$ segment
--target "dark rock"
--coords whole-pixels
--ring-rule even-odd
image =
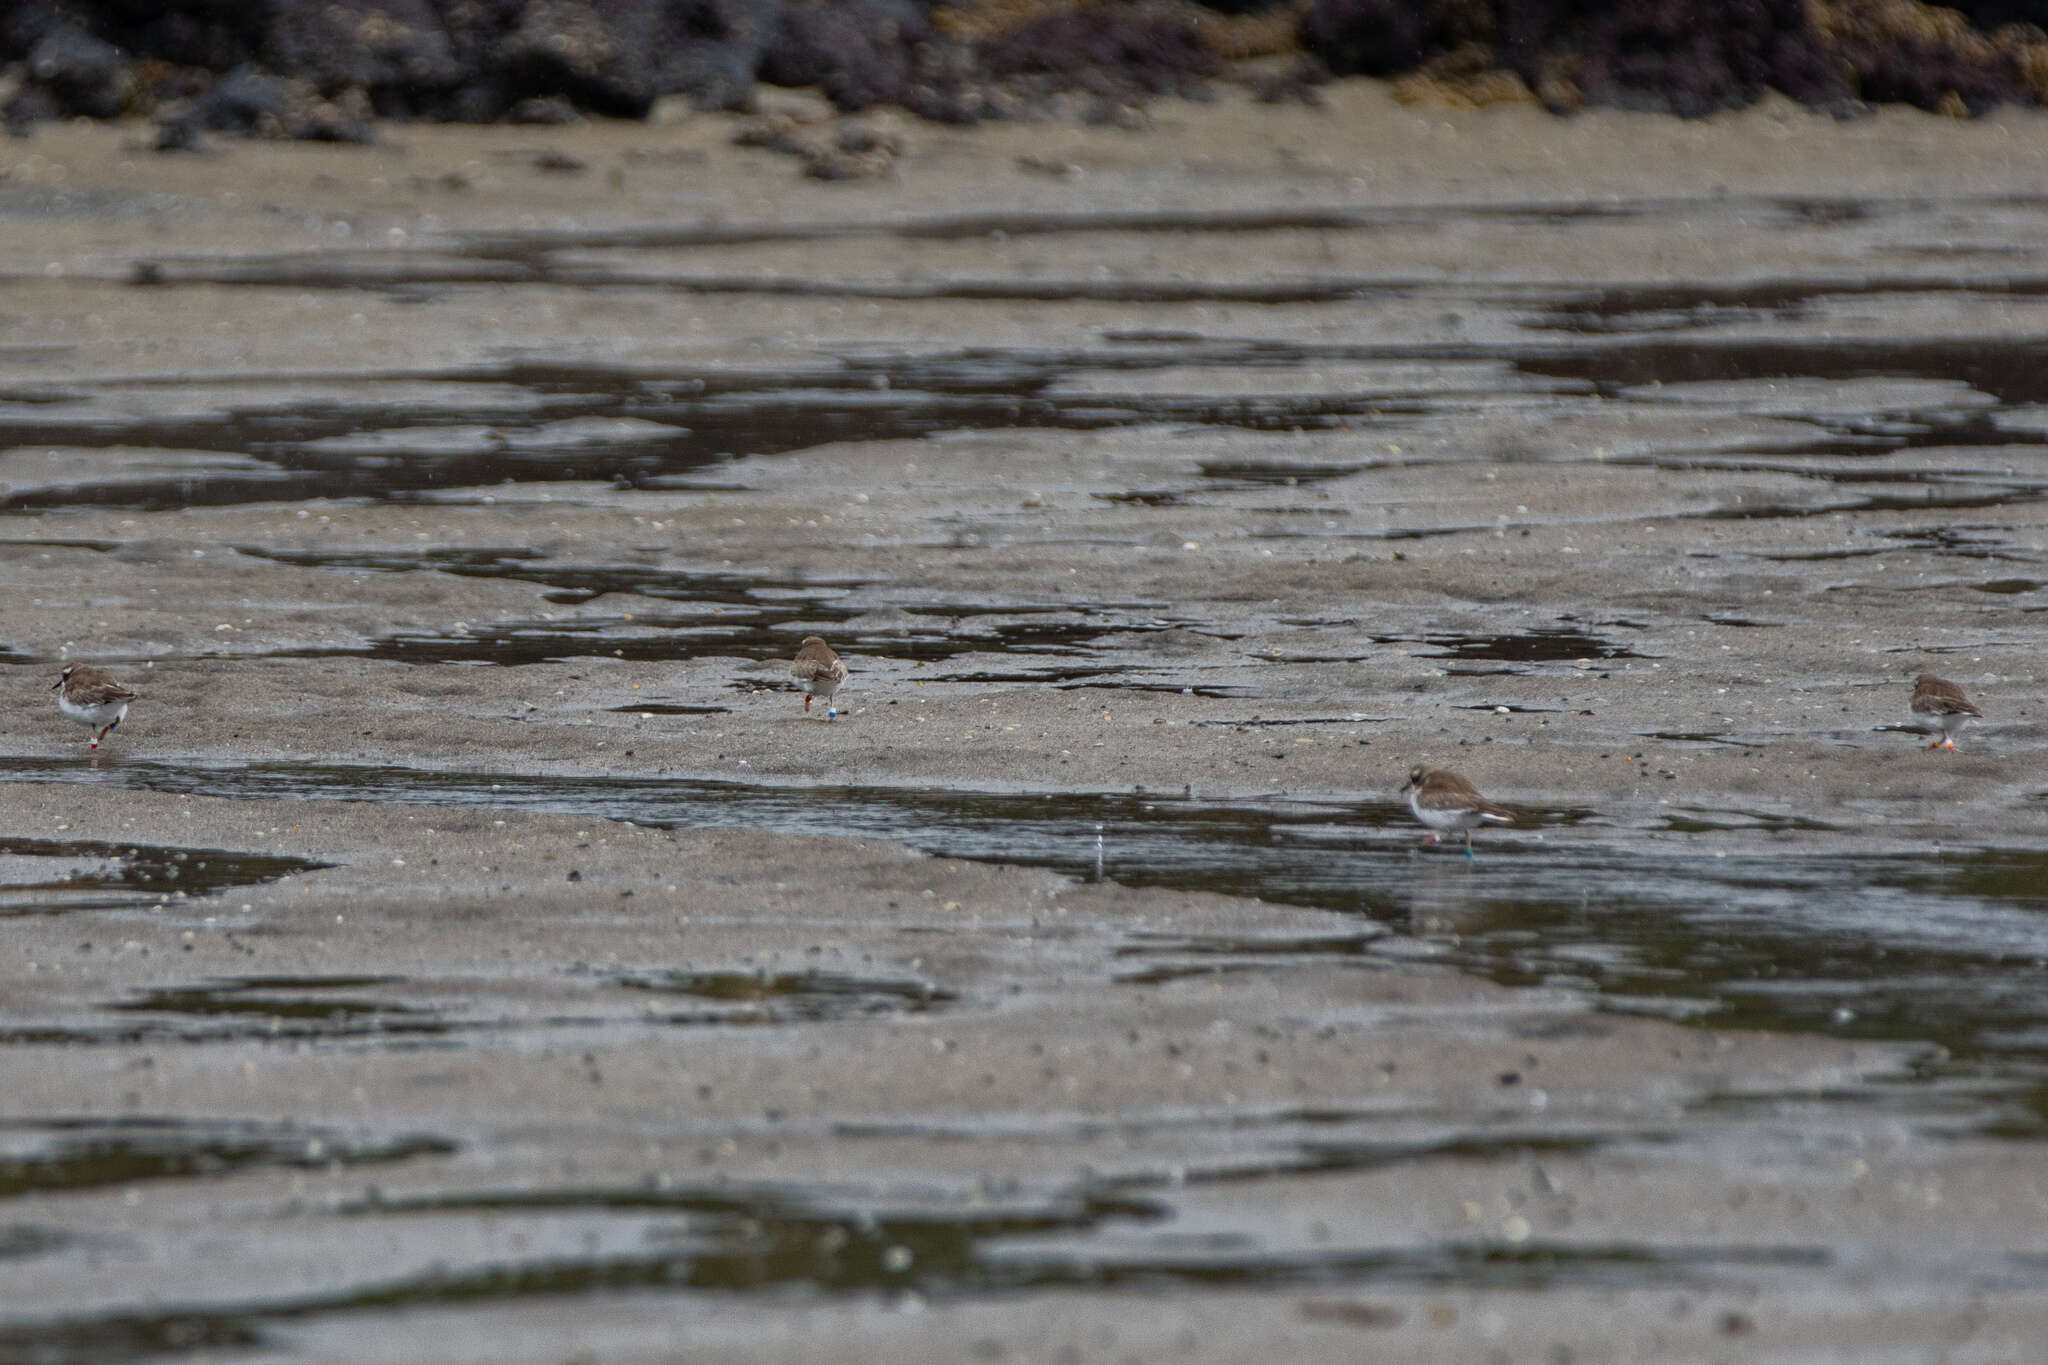
[[[916,51],[935,36],[923,10],[909,0],[809,0],[785,5],[757,69],[758,78],[770,84],[793,87],[817,86],[841,111],[856,112],[881,104],[909,104],[919,73]]]
[[[652,5],[627,3],[595,4],[564,0],[533,0],[490,55],[490,63],[508,91],[520,98],[565,95],[580,107],[618,117],[643,118],[657,97],[646,22]]]
[[[901,104],[905,109],[925,119],[949,124],[970,124],[984,119],[1008,117],[1013,103],[1005,93],[991,86],[979,70],[977,49],[963,41],[942,37],[914,48],[915,69],[912,84]]]
[[[1320,107],[1323,103],[1319,88],[1329,82],[1330,74],[1326,66],[1311,57],[1303,56],[1278,72],[1255,78],[1249,82],[1249,88],[1257,102],[1269,104],[1297,102],[1310,107]]]
[[[1262,13],[1288,6],[1291,0],[1198,0],[1202,7],[1224,14],[1233,15]]]
[[[1978,62],[1943,46],[1917,39],[1908,39],[1860,50],[1856,56],[1857,96],[1871,103],[1906,103],[1925,110],[1980,115],[2004,103],[2036,103],[2015,60],[2000,52]]]
[[[702,109],[740,110],[750,107],[755,74],[776,31],[784,0],[669,0],[654,34],[657,88],[662,95],[684,95]]]
[[[440,107],[463,78],[441,18],[426,0],[303,0],[299,3],[279,3],[264,49],[265,63],[272,70],[306,80],[328,95],[352,87],[364,90],[380,114],[403,117]]]
[[[186,114],[168,120],[159,125],[157,134],[152,144],[152,150],[163,152],[201,152],[205,150],[202,130],[198,120]]]
[[[877,155],[893,158],[901,156],[905,150],[904,139],[894,130],[863,122],[848,122],[840,126],[834,139],[835,147],[839,152],[855,156]]]
[[[1334,73],[1388,76],[1413,70],[1442,48],[1428,41],[1428,21],[1421,7],[1396,0],[1317,0],[1303,21],[1302,43]]]
[[[902,105],[907,111],[932,122],[962,126],[1005,117],[1004,102],[991,92],[921,84],[914,86]]]
[[[1144,109],[1136,104],[1113,96],[1101,95],[1089,100],[1082,113],[1081,120],[1085,126],[1111,127],[1131,132],[1142,131],[1149,126],[1149,119]]]
[[[895,173],[895,156],[885,152],[852,153],[836,149],[821,151],[804,159],[803,173],[807,178],[828,182],[892,178]]]
[[[983,69],[994,78],[1023,77],[1046,89],[1077,90],[1111,99],[1136,93],[1159,95],[1183,93],[1217,73],[1220,63],[1203,43],[1198,27],[1182,12],[1129,4],[1108,4],[1082,10],[1048,14],[983,42],[980,53]]]
[[[835,130],[827,120],[781,113],[754,120],[733,135],[733,145],[779,152],[801,160],[806,177],[824,181],[844,181],[893,177],[895,164],[905,151],[903,138],[890,128],[857,121],[841,123]]]
[[[71,25],[59,25],[47,31],[30,52],[27,61],[27,77],[48,93],[63,115],[108,119],[119,116],[135,83],[124,55],[111,44]]]
[[[513,124],[559,126],[581,122],[582,116],[568,100],[560,96],[533,97],[520,102],[506,113],[505,121]]]
[[[526,98],[561,96],[588,111],[620,117],[643,117],[659,97],[679,94],[706,108],[742,108],[750,100],[755,68],[772,32],[782,0],[480,0],[442,0],[455,58],[479,77],[460,100],[462,116],[497,118]]]
[[[375,112],[366,94],[359,89],[351,89],[330,100],[315,98],[296,105],[288,115],[282,135],[291,140],[339,143],[366,146],[375,145],[378,139],[374,122]]]
[[[2048,0],[1945,0],[1944,8],[1956,10],[1966,17],[1980,30],[1990,32],[2009,24],[2028,24],[2048,29]]]
[[[1499,26],[1495,6],[1486,0],[1428,0],[1420,5],[1409,0],[1316,0],[1302,22],[1302,46],[1334,74],[1395,75],[1411,71],[1432,59],[1466,45],[1479,44],[1491,48],[1497,40]],[[1501,11],[1514,11],[1523,0],[1502,0]]]
[[[244,68],[227,75],[213,89],[167,119],[164,127],[189,122],[195,129],[279,139],[336,142],[366,145],[375,142],[373,112],[366,94],[354,86],[331,100],[322,97],[309,81],[275,77]]]
[[[32,135],[36,123],[58,119],[62,112],[50,92],[39,86],[27,85],[20,89],[0,107],[0,121],[10,135],[18,138]]]
[[[1703,23],[1692,0],[1637,0],[1631,4],[1602,6],[1582,24],[1561,18],[1548,41],[1581,52],[1576,81],[1589,101],[1698,116],[1751,103],[1767,89],[1777,89],[1812,104],[1849,94],[1833,76],[1804,0],[1723,0],[1712,23]]]
[[[69,6],[83,26],[137,58],[151,58],[215,72],[225,72],[262,58],[276,17],[284,8],[312,8],[323,0],[74,0]]]
[[[816,139],[808,135],[810,124],[790,114],[774,114],[745,123],[731,135],[730,142],[734,146],[764,150],[800,157],[811,155],[817,148]]]
[[[674,51],[658,73],[660,93],[686,96],[698,109],[744,113],[753,107],[755,81],[754,68],[767,37],[750,31],[729,41],[706,43]]]
[[[57,6],[41,0],[22,0],[13,4],[0,6],[0,63],[24,59],[35,46],[53,30],[70,22]]]
[[[131,65],[135,88],[131,103],[138,110],[154,111],[170,104],[193,100],[210,90],[218,81],[218,74],[189,67],[184,67],[153,58],[141,58]]]
[[[230,73],[194,103],[188,116],[205,130],[254,134],[283,120],[291,94],[284,80],[247,68],[242,68]]]
[[[1773,89],[1815,108],[1842,109],[1861,101],[1910,103],[1923,108],[1976,113],[2004,101],[2040,102],[2043,92],[2028,89],[2011,30],[1995,45],[1937,6],[1843,2],[1827,7],[1821,20],[1807,0],[1725,0],[1707,12],[1693,0],[1435,0],[1316,0],[1301,28],[1304,47],[1334,72],[1391,75],[1444,66],[1448,59],[1478,52],[1517,76],[1547,104],[1559,110],[1594,103],[1695,116],[1746,104]],[[2000,19],[2048,16],[2048,3],[1987,3],[1977,8]]]

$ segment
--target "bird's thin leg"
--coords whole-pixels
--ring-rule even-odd
[[[804,698],[804,710],[807,714],[810,709],[812,699],[812,695],[807,692]]]
[[[1469,826],[1465,832],[1465,856],[1471,858],[1475,856],[1472,843],[1472,832]]]
[[[106,735],[113,727],[107,726],[98,730],[90,744],[91,749],[96,750]]]

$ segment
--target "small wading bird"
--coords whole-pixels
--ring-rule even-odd
[[[57,691],[60,710],[67,718],[96,731],[89,747],[95,751],[103,738],[117,727],[137,694],[118,683],[107,670],[85,664],[71,664],[64,667],[53,690]]]
[[[1958,685],[1934,675],[1923,673],[1916,677],[1910,708],[1915,719],[1937,725],[1941,735],[1927,747],[1955,750],[1954,735],[1969,719],[1981,717],[1982,713]]]
[[[1415,819],[1433,831],[1425,843],[1438,843],[1443,830],[1464,830],[1466,856],[1473,856],[1471,832],[1474,827],[1486,823],[1512,824],[1515,818],[1513,812],[1487,800],[1465,779],[1453,773],[1418,765],[1411,771],[1403,790]]]
[[[805,637],[791,667],[791,675],[805,687],[804,708],[808,713],[814,695],[827,703],[827,721],[836,719],[836,708],[831,705],[831,698],[848,676],[847,666],[822,638],[814,635]]]

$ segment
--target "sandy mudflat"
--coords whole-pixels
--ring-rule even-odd
[[[0,721],[0,984],[0,1359],[212,1358],[568,1360],[993,1360],[2020,1361],[2048,1327],[2038,916],[2048,875],[2042,264],[2048,121],[2018,113],[1967,124],[1892,111],[1849,125],[1773,107],[1704,122],[1409,110],[1348,82],[1320,110],[1162,104],[1149,130],[912,127],[893,181],[818,186],[717,118],[551,130],[392,128],[378,149],[222,144],[201,158],[139,152],[140,129],[56,128],[0,148],[0,676],[17,702]],[[1529,815],[1476,858],[1417,849],[1393,792],[1414,762],[1449,764]],[[105,661],[144,695],[94,764],[47,694],[61,659]],[[1963,682],[1987,712],[1954,753],[1929,753],[1904,704],[1919,668]],[[805,713],[777,661],[816,630],[854,669],[836,723]]]

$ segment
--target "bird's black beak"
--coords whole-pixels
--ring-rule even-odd
[[[59,690],[63,685],[64,679],[60,677],[58,681],[54,683],[51,690]]]

